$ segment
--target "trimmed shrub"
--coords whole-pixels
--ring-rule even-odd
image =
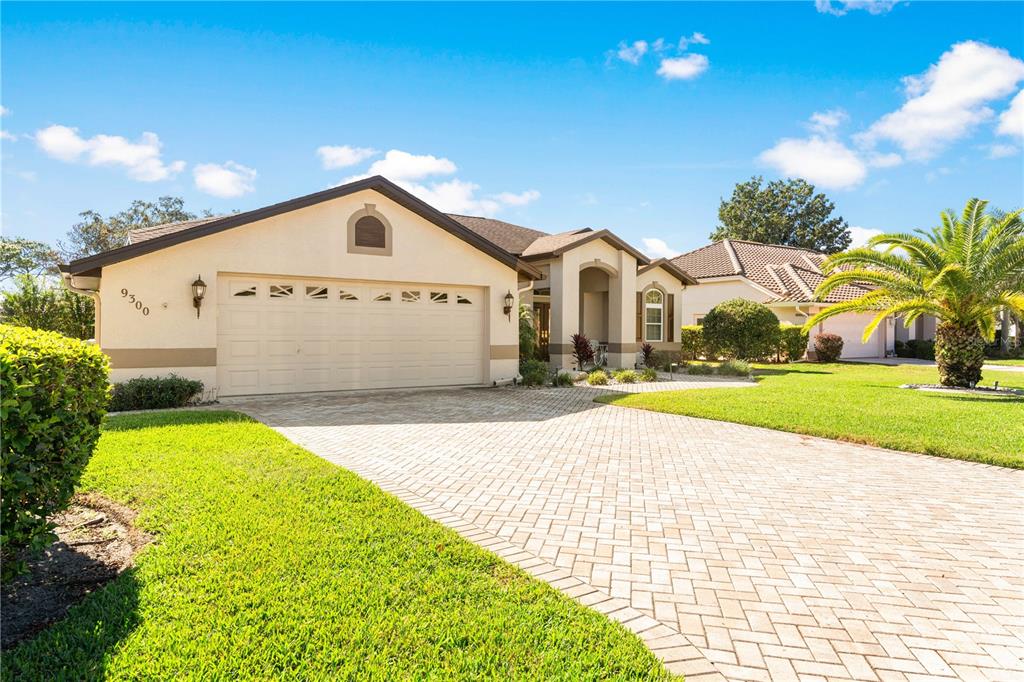
[[[520,361],[519,372],[522,378],[522,384],[526,386],[531,386],[542,385],[547,381],[548,375],[548,367],[546,363],[537,359],[529,359],[521,362]]]
[[[705,363],[691,363],[687,365],[686,371],[689,375],[710,375],[714,374],[714,368],[712,365]]]
[[[744,299],[736,298],[724,302],[714,307],[703,319],[703,332],[705,343],[712,355],[747,360],[756,360],[770,357],[778,347],[779,321],[773,312],[765,305]]]
[[[688,325],[681,327],[680,331],[681,347],[682,356],[694,361],[701,355],[705,353],[704,331],[702,325]]]
[[[779,340],[778,349],[779,355],[783,357],[789,362],[794,362],[802,359],[806,351],[809,339],[809,333],[803,331],[803,327],[793,324],[784,322],[779,325]]]
[[[590,385],[607,385],[609,380],[608,374],[599,369],[591,372],[587,375],[587,383]]]
[[[655,358],[655,348],[649,343],[644,342],[641,346],[642,362],[645,367],[650,368],[654,366]]]
[[[814,341],[816,356],[818,362],[827,363],[836,362],[840,357],[844,343],[842,337],[838,335],[830,333],[822,333],[815,336]]]
[[[132,379],[126,382],[114,384],[109,409],[116,412],[132,410],[161,409],[184,407],[196,401],[202,394],[204,386],[201,381],[188,379],[172,374],[165,377],[143,377]]]
[[[717,374],[725,376],[739,376],[748,377],[751,373],[751,367],[746,361],[740,360],[729,360],[722,363],[717,369]]]
[[[570,386],[574,383],[574,379],[573,375],[565,371],[559,371],[554,376],[552,380],[552,385],[556,387],[566,387]]]
[[[669,372],[672,364],[677,364],[681,366],[686,365],[682,358],[682,354],[678,351],[655,351],[653,358],[654,367]]]
[[[619,383],[628,384],[632,384],[638,382],[638,375],[634,370],[624,369],[615,373],[614,377]]]
[[[99,427],[108,403],[108,360],[97,346],[50,332],[0,325],[0,420],[3,424],[0,464],[0,494],[2,498],[2,534],[0,538],[0,557],[3,580],[7,580],[24,570],[26,555],[40,551],[56,539],[50,517],[67,508],[78,480],[92,454],[99,437]]]
[[[647,382],[656,381],[658,378],[657,373],[655,369],[651,367],[648,367],[641,371],[640,376],[640,381]]]
[[[536,354],[537,344],[537,334],[532,321],[532,315],[525,305],[520,307],[519,328],[519,356],[520,362],[534,358]]]

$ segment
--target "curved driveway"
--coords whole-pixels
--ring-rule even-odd
[[[687,679],[784,680],[1024,679],[1024,472],[836,442],[734,424],[593,404],[594,389],[477,389],[236,399],[225,402],[258,418],[310,450],[373,481],[428,514],[637,631],[672,669],[687,673]]]

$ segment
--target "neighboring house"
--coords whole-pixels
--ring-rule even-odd
[[[96,299],[96,340],[111,359],[113,381],[174,373],[199,380],[221,396],[327,390],[489,384],[512,380],[518,373],[518,300],[535,307],[553,365],[571,366],[570,336],[581,329],[606,348],[610,366],[633,366],[640,341],[649,340],[661,348],[676,348],[685,288],[697,282],[669,261],[652,261],[608,231],[579,230],[553,235],[495,220],[444,214],[379,176],[243,213],[134,230],[126,246],[62,265],[66,286]],[[201,278],[206,288],[195,301],[194,287]]]
[[[820,266],[826,256],[813,250],[738,240],[726,239],[673,258],[672,263],[697,279],[701,284],[683,299],[682,324],[699,324],[707,313],[719,303],[734,298],[743,298],[767,304],[781,321],[803,325],[809,316],[832,304],[857,298],[867,291],[867,287],[856,285],[842,286],[820,301],[815,298],[814,291],[824,278]],[[845,313],[820,323],[812,333],[809,345],[813,349],[813,335],[825,332],[838,334],[844,339],[843,358],[883,357],[893,350],[895,337],[894,320],[890,318],[880,325],[866,343],[862,342],[863,331],[875,315],[868,313]]]

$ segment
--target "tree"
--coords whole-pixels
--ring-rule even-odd
[[[754,360],[763,359],[775,353],[779,342],[779,320],[771,310],[763,304],[740,298],[725,301],[712,308],[705,316],[702,323],[705,344],[716,354],[729,359]]]
[[[69,261],[123,246],[127,243],[128,234],[130,230],[166,223],[194,220],[198,215],[185,210],[183,198],[166,196],[158,199],[155,203],[141,200],[134,200],[127,209],[105,218],[95,211],[89,210],[79,214],[81,220],[73,225],[67,236],[68,242],[58,241],[58,247],[64,260]],[[204,210],[201,215],[208,216],[213,214],[208,210]]]
[[[719,211],[720,224],[710,236],[713,241],[729,238],[812,249],[826,253],[835,253],[845,249],[852,243],[847,223],[842,217],[832,216],[835,206],[823,193],[815,193],[814,186],[801,179],[793,179],[773,181],[762,187],[763,177],[755,176],[746,182],[737,184],[730,199],[721,201]]]
[[[847,312],[875,312],[875,318],[865,327],[864,340],[890,315],[900,315],[908,328],[920,315],[933,315],[938,319],[934,349],[942,385],[969,388],[981,380],[986,340],[993,339],[998,315],[1004,307],[1019,317],[1024,316],[1024,223],[1019,210],[998,218],[986,212],[987,202],[972,197],[959,217],[951,210],[941,214],[941,225],[929,231],[877,235],[863,247],[829,257],[822,266],[827,276],[815,293],[821,298],[842,285],[859,281],[874,288],[856,299],[832,305],[810,318],[804,326],[807,331],[823,320]]]
[[[14,289],[2,292],[0,303],[0,323],[58,332],[72,338],[87,339],[93,338],[94,312],[94,302],[89,298],[70,291],[51,278],[20,273],[14,277]]]
[[[0,279],[5,279],[18,275],[40,275],[46,273],[55,273],[58,258],[57,253],[52,247],[42,242],[21,238],[12,238],[0,237]]]

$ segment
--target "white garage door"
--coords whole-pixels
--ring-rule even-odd
[[[824,321],[824,331],[842,336],[844,343],[841,358],[868,358],[879,357],[879,335],[885,327],[880,325],[865,344],[861,341],[864,330],[874,317],[872,314],[846,313]]]
[[[400,283],[384,283],[233,276],[221,276],[218,282],[218,379],[220,395],[233,395],[379,388],[478,384],[484,381],[484,301],[481,289]]]

